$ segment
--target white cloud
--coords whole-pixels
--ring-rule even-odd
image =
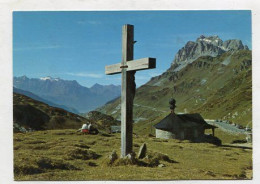
[[[84,72],[72,73],[68,72],[70,73],[66,73],[67,75],[78,76],[83,77],[98,78],[103,78],[104,76],[105,75],[96,73]]]

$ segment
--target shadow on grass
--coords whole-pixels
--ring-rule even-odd
[[[36,160],[36,161],[31,163],[27,162],[28,163],[24,162],[17,164],[16,162],[14,165],[14,174],[17,175],[29,175],[38,174],[46,172],[46,170],[52,170],[56,169],[63,170],[80,170],[80,169],[60,159],[53,159],[45,157],[43,157]]]
[[[92,162],[89,162],[86,164],[92,167],[97,167],[98,165],[96,163]]]
[[[48,158],[41,158],[36,162],[39,167],[39,168],[44,169],[53,169],[70,170],[79,170],[79,169],[72,165],[63,161],[64,160],[55,160]]]
[[[113,137],[114,135],[109,134],[105,133],[101,133],[101,136],[108,137]]]
[[[253,150],[251,149],[253,148],[245,146],[231,145],[222,145],[218,147],[234,148],[238,148],[247,149]]]

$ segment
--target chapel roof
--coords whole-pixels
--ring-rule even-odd
[[[217,128],[215,126],[211,125],[210,125],[203,119],[201,115],[197,113],[191,114],[177,114],[171,113],[168,115],[158,123],[155,125],[153,126],[157,129],[165,130],[166,131],[170,131],[177,130],[183,128],[201,127],[201,126],[205,129],[213,128]]]

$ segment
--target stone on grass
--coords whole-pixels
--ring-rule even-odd
[[[115,150],[109,155],[109,163],[112,164],[118,157],[118,156]]]
[[[128,154],[127,154],[125,158],[130,160],[133,161],[135,160],[135,156],[136,156],[135,152],[133,152]]]
[[[165,167],[165,165],[163,164],[159,164],[158,167]]]
[[[147,148],[145,143],[143,144],[142,145],[139,150],[138,157],[138,159],[141,159],[145,157],[146,155]]]

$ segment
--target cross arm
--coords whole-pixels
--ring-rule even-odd
[[[122,66],[122,63],[119,63],[111,65],[105,66],[105,74],[109,75],[121,73],[122,68],[127,68],[127,71],[135,71],[140,70],[151,69],[156,68],[156,59],[154,58],[142,58],[142,59],[127,61],[127,65],[126,66]]]
[[[119,67],[121,67],[121,63],[118,63],[116,64],[105,66],[105,74],[108,75],[116,74],[121,73],[122,68]]]

